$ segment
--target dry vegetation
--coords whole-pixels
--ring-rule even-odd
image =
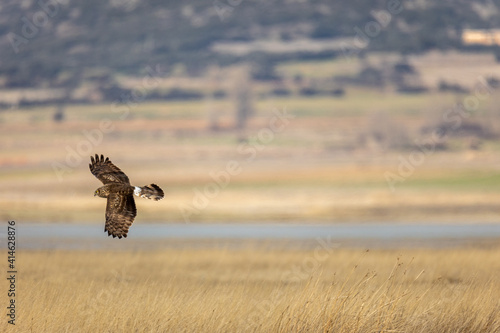
[[[309,249],[277,248],[271,249],[248,244],[236,248],[180,249],[134,252],[66,251],[21,252],[18,257],[20,275],[16,332],[307,332],[499,332],[500,326],[500,248],[479,248],[416,250],[365,250],[333,249],[327,241]],[[3,332],[7,332],[5,318],[0,325]]]

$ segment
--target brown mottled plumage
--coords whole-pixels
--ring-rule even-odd
[[[155,184],[139,187],[130,185],[128,177],[106,157],[102,155],[99,157],[96,153],[95,158],[91,156],[91,162],[89,166],[91,173],[105,185],[96,190],[94,194],[100,197],[107,198],[105,231],[110,235],[120,238],[127,237],[127,233],[129,228],[132,224],[137,213],[133,195],[144,197],[155,200],[161,200],[164,196],[162,189]]]

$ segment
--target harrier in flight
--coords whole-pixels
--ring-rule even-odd
[[[100,158],[96,153],[95,158],[91,156],[91,162],[89,165],[91,173],[104,184],[94,192],[94,196],[98,196],[103,198],[107,198],[105,230],[103,231],[108,232],[108,236],[119,237],[117,238],[127,237],[127,233],[129,228],[132,224],[137,213],[133,195],[155,200],[161,200],[164,196],[163,190],[155,184],[139,187],[130,185],[127,175],[111,162],[108,157],[100,156]]]

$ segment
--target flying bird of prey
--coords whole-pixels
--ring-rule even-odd
[[[91,156],[91,162],[89,166],[91,173],[105,185],[95,190],[94,195],[107,199],[106,213],[105,232],[108,231],[108,236],[119,237],[117,238],[127,237],[127,233],[129,228],[132,224],[137,213],[133,195],[155,200],[155,201],[163,199],[164,195],[163,191],[158,185],[154,184],[147,185],[142,187],[132,186],[127,175],[111,162],[108,157],[100,156],[100,158],[96,153],[95,158]]]

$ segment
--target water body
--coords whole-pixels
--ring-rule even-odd
[[[500,239],[500,224],[372,224],[343,224],[337,225],[293,224],[147,224],[135,223],[131,228],[127,239],[118,240],[107,236],[102,225],[88,224],[25,224],[17,223],[17,243],[19,248],[35,249],[54,248],[70,249],[114,248],[151,248],[175,246],[211,246],[225,244],[237,245],[247,241],[274,243],[281,242],[303,246],[312,246],[322,240],[335,247],[349,246],[366,247],[413,247],[411,246],[437,247],[458,245],[473,241],[485,241],[494,242]],[[2,241],[7,237],[2,233]]]

